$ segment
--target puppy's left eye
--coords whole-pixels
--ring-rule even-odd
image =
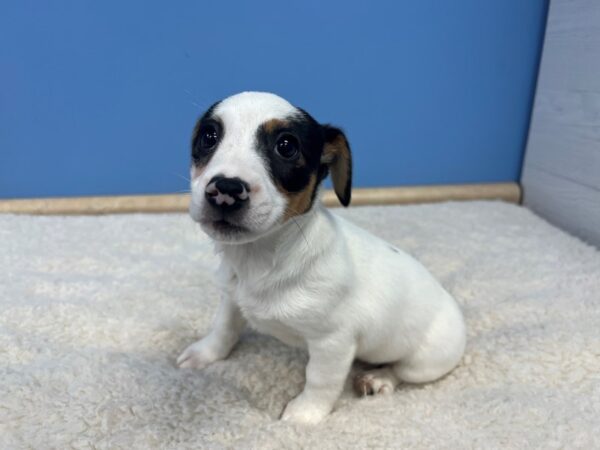
[[[275,148],[276,153],[280,155],[283,159],[291,159],[295,157],[299,154],[299,147],[297,139],[293,136],[288,134],[284,134],[278,138]]]

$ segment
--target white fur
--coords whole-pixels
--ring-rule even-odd
[[[412,257],[328,211],[317,201],[311,211],[283,224],[279,223],[286,204],[271,206],[279,214],[259,236],[243,242],[216,242],[216,249],[222,256],[222,265],[219,271],[223,285],[223,298],[209,335],[186,349],[177,361],[181,367],[202,367],[227,356],[237,341],[246,321],[257,330],[274,336],[287,344],[305,347],[309,353],[305,387],[302,393],[288,404],[282,415],[282,419],[305,423],[317,423],[332,410],[355,358],[374,363],[390,363],[395,378],[392,387],[400,381],[422,383],[435,380],[454,368],[462,356],[465,345],[465,329],[462,315],[455,301],[422,265]],[[263,178],[266,171],[247,151],[253,129],[261,119],[247,117],[247,97],[243,97],[238,107],[234,96],[223,108],[230,116],[227,123],[237,123],[244,131],[236,130],[233,136],[243,144],[236,147],[234,141],[228,141],[228,155],[222,159],[245,161],[247,173],[254,173],[267,186],[271,183]],[[262,119],[281,112],[273,101],[274,114],[259,110]],[[205,172],[212,170],[212,160]],[[259,102],[262,108],[270,102]],[[228,176],[238,176],[233,170]],[[239,150],[241,158],[234,158]]]

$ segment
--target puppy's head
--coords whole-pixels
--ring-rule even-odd
[[[247,92],[235,95],[213,105],[197,122],[192,137],[191,195],[190,214],[214,240],[235,243],[251,242],[295,216],[306,213],[312,208],[320,182],[331,172],[334,189],[341,203],[346,207],[350,202],[352,165],[349,145],[342,131],[332,126],[319,124],[307,113],[275,95],[267,93]]]

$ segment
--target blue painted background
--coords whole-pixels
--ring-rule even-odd
[[[519,177],[547,9],[547,0],[331,1],[284,2],[280,0],[230,1],[181,1],[168,3],[152,1],[25,1],[2,2],[0,12],[0,198],[174,192],[187,188],[189,137],[195,118],[215,100],[242,90],[268,90],[279,94],[312,113],[318,120],[342,126],[348,134],[355,156],[355,185],[368,186],[514,181]]]

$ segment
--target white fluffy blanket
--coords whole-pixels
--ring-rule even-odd
[[[355,398],[349,384],[333,413],[321,424],[310,429],[277,421],[284,405],[302,389],[307,355],[248,329],[229,358],[202,371],[176,369],[174,361],[180,351],[208,329],[218,298],[212,275],[216,260],[209,241],[186,215],[132,215],[89,217],[40,217],[0,215],[0,448],[366,448],[600,448],[600,253],[520,207],[496,202],[474,202],[395,207],[364,207],[337,211],[416,256],[434,273],[462,305],[468,324],[468,348],[462,364],[443,380],[424,386],[402,385],[391,397]]]

